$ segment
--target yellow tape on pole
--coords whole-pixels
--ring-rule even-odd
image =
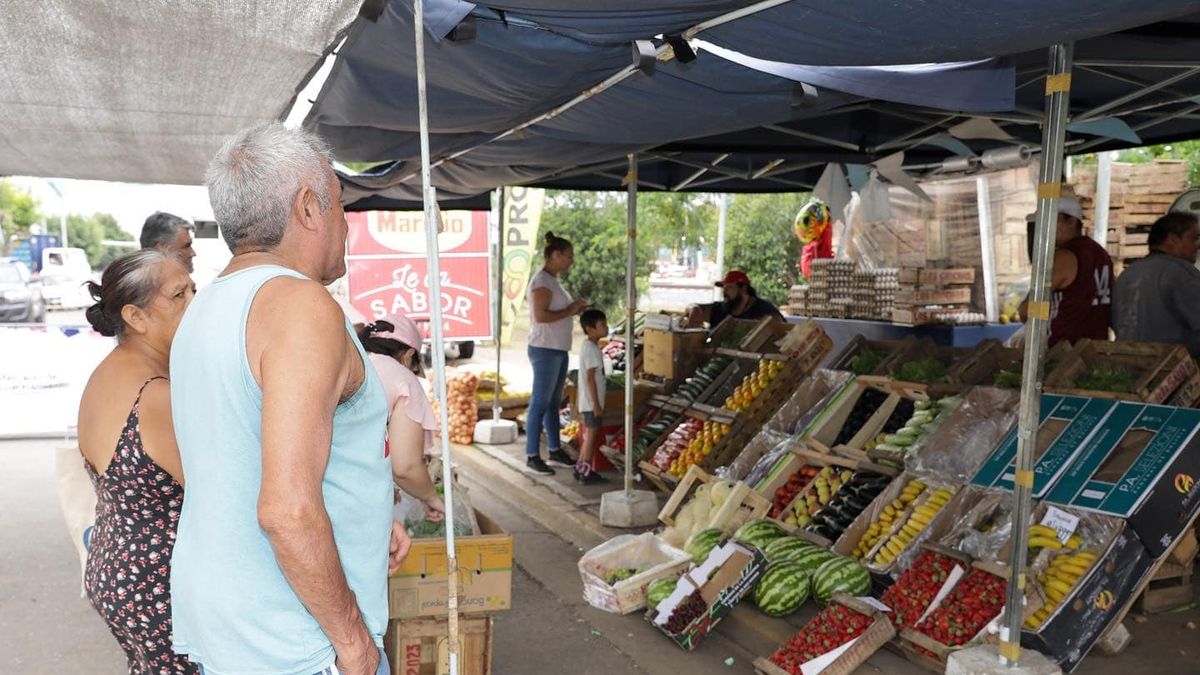
[[[1057,199],[1061,197],[1062,186],[1061,182],[1055,182],[1053,183],[1040,183],[1038,187],[1037,195],[1039,199]]]
[[[1070,72],[1052,75],[1046,78],[1045,94],[1048,96],[1058,92],[1070,92],[1072,76]]]
[[[1027,313],[1029,318],[1034,319],[1034,318],[1046,321],[1050,319],[1050,302],[1030,302],[1027,307]]]
[[[1001,641],[999,645],[999,651],[1000,655],[1009,661],[1014,663],[1019,661],[1021,650],[1019,644],[1014,642]]]
[[[1030,488],[1032,488],[1034,481],[1034,473],[1029,470],[1019,470],[1015,472],[1014,484]]]

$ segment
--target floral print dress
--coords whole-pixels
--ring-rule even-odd
[[[127,657],[130,673],[136,675],[159,675],[201,672],[187,657],[173,653],[169,576],[170,564],[183,497],[183,487],[144,452],[140,433],[139,413],[141,393],[152,380],[166,378],[151,378],[142,385],[125,424],[109,467],[100,475],[85,459],[85,465],[97,492],[96,522],[90,542],[85,577],[85,589],[92,606],[105,620]]]

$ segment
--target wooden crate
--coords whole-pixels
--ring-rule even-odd
[[[859,334],[851,340],[836,357],[832,359],[828,368],[832,370],[850,371],[850,365],[854,358],[868,348],[881,354],[883,358],[878,366],[870,372],[861,374],[866,375],[884,375],[883,367],[896,352],[909,350],[917,341],[916,336],[910,336],[898,341],[886,341],[870,340]]]
[[[447,620],[442,618],[422,617],[412,619],[390,620],[384,642],[385,650],[392,672],[398,675],[449,675],[448,651],[449,633]],[[460,675],[491,675],[492,669],[493,631],[491,616],[472,617],[460,616],[458,620],[459,635],[458,662]]]
[[[709,347],[716,348],[741,349],[751,335],[761,324],[774,320],[771,316],[758,320],[738,319],[734,317],[728,317],[712,330],[708,342]]]
[[[1186,565],[1169,562],[1163,563],[1149,580],[1136,605],[1141,612],[1149,614],[1160,613],[1194,602],[1195,591],[1192,581],[1194,562],[1189,561]]]
[[[1045,387],[1047,392],[1161,404],[1198,373],[1197,365],[1183,346],[1173,344],[1082,340],[1075,347],[1072,354],[1059,363],[1057,367],[1045,376]],[[1102,364],[1112,365],[1127,369],[1134,375],[1135,383],[1129,393],[1083,390],[1076,388],[1075,381],[1091,367]]]
[[[797,360],[788,359],[781,370],[747,409],[737,414],[733,421],[731,430],[721,440],[704,460],[702,466],[709,470],[725,466],[734,460],[777,410],[780,403],[789,399],[808,374],[805,363]]]
[[[765,518],[771,506],[770,501],[741,482],[737,481],[723,505],[711,510],[705,528],[718,528],[730,535],[741,524],[752,520]],[[719,482],[718,478],[709,474],[698,466],[692,464],[661,510],[658,517],[659,521],[669,526],[674,526],[676,516],[689,501],[701,485]]]
[[[668,473],[660,470],[655,466],[646,461],[643,461],[638,464],[642,477],[646,479],[651,485],[660,491],[669,494],[673,492],[678,482],[675,478]]]
[[[872,623],[856,640],[854,644],[821,671],[822,675],[851,675],[875,653],[886,645],[895,635],[895,630],[887,616],[873,607],[851,596],[839,593],[832,598],[831,602],[872,618]],[[777,666],[767,658],[759,657],[752,662],[758,675],[788,675],[787,671]]]

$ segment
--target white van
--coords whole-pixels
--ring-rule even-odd
[[[42,250],[40,279],[43,285],[43,294],[47,305],[51,307],[68,308],[79,308],[88,306],[92,302],[83,285],[92,278],[92,271],[85,251],[80,248],[51,247]]]

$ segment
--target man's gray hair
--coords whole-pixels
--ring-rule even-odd
[[[173,214],[158,211],[147,218],[143,225],[140,236],[140,245],[143,250],[171,244],[181,229],[194,229],[193,223]]]
[[[290,129],[276,122],[241,131],[226,142],[209,165],[205,179],[214,216],[229,248],[235,253],[245,250],[270,250],[282,241],[295,197],[305,187],[312,189],[323,213],[333,208],[326,171],[330,161],[328,146],[316,135],[302,129]]]

